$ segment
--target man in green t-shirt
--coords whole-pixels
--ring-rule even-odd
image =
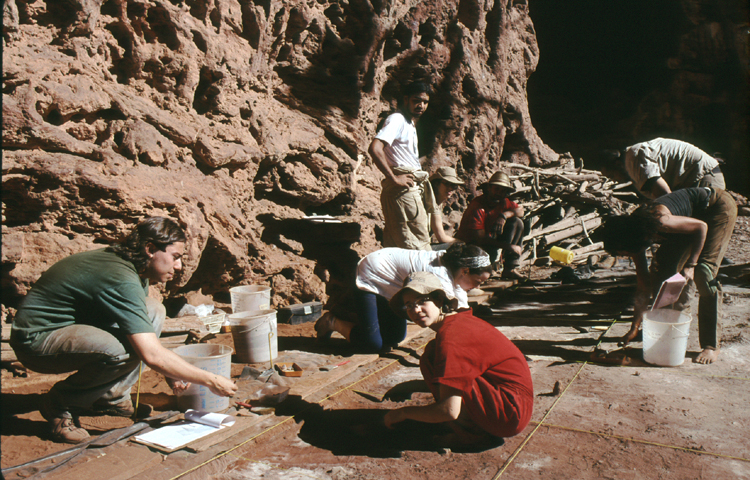
[[[162,346],[158,339],[166,313],[160,302],[147,296],[149,282],[156,283],[170,281],[181,268],[186,239],[184,231],[173,220],[163,217],[152,217],[141,221],[122,243],[108,248],[75,254],[56,263],[40,277],[24,300],[13,321],[10,343],[20,361],[28,368],[37,372],[54,374],[77,372],[54,385],[44,398],[40,412],[50,424],[54,440],[69,443],[81,443],[89,437],[87,431],[77,426],[70,409],[92,410],[96,413],[129,417],[135,412],[129,394],[138,377],[140,360],[165,376],[175,392],[186,389],[191,382],[206,386],[217,395],[230,396],[238,389],[231,380],[197,368]]]

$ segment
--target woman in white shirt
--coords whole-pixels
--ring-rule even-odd
[[[492,270],[489,255],[479,247],[458,242],[444,251],[429,251],[388,248],[371,253],[358,263],[356,282],[357,289],[354,303],[356,322],[344,320],[333,315],[329,310],[316,322],[315,329],[319,340],[328,340],[333,332],[337,332],[363,352],[377,352],[395,346],[406,337],[406,321],[403,315],[392,310],[388,301],[400,290],[404,280],[409,274],[418,271],[431,272],[439,278],[446,291],[458,300],[458,309],[468,308],[468,298],[466,292],[487,281]]]

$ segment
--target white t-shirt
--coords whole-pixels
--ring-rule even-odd
[[[391,167],[407,167],[417,169],[421,169],[421,165],[419,159],[417,133],[415,126],[409,121],[407,121],[403,114],[397,112],[388,116],[383,127],[378,133],[375,138],[381,140],[386,143],[384,150],[388,161]]]
[[[458,308],[468,308],[468,298],[466,292],[459,286],[454,284],[452,275],[448,269],[440,263],[440,258],[446,251],[433,251],[411,250],[396,248],[385,248],[374,252],[361,259],[357,268],[356,284],[359,289],[382,296],[389,300],[402,288],[404,279],[412,272],[421,271],[431,272],[439,278],[446,293],[458,298]]]
[[[626,149],[624,162],[626,170],[636,186],[640,191],[648,179],[656,177],[662,177],[672,190],[690,187],[697,183],[707,174],[718,166],[718,161],[707,153],[688,143],[677,140],[660,138],[633,145]]]

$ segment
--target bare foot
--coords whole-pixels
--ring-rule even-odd
[[[710,364],[716,361],[718,357],[719,353],[719,349],[707,348],[702,351],[694,361],[695,363],[706,364]]]

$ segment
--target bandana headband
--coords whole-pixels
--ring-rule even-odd
[[[489,254],[485,253],[483,255],[475,257],[467,257],[458,259],[457,263],[459,267],[464,268],[464,267],[471,268],[479,268],[486,267],[491,265]]]

